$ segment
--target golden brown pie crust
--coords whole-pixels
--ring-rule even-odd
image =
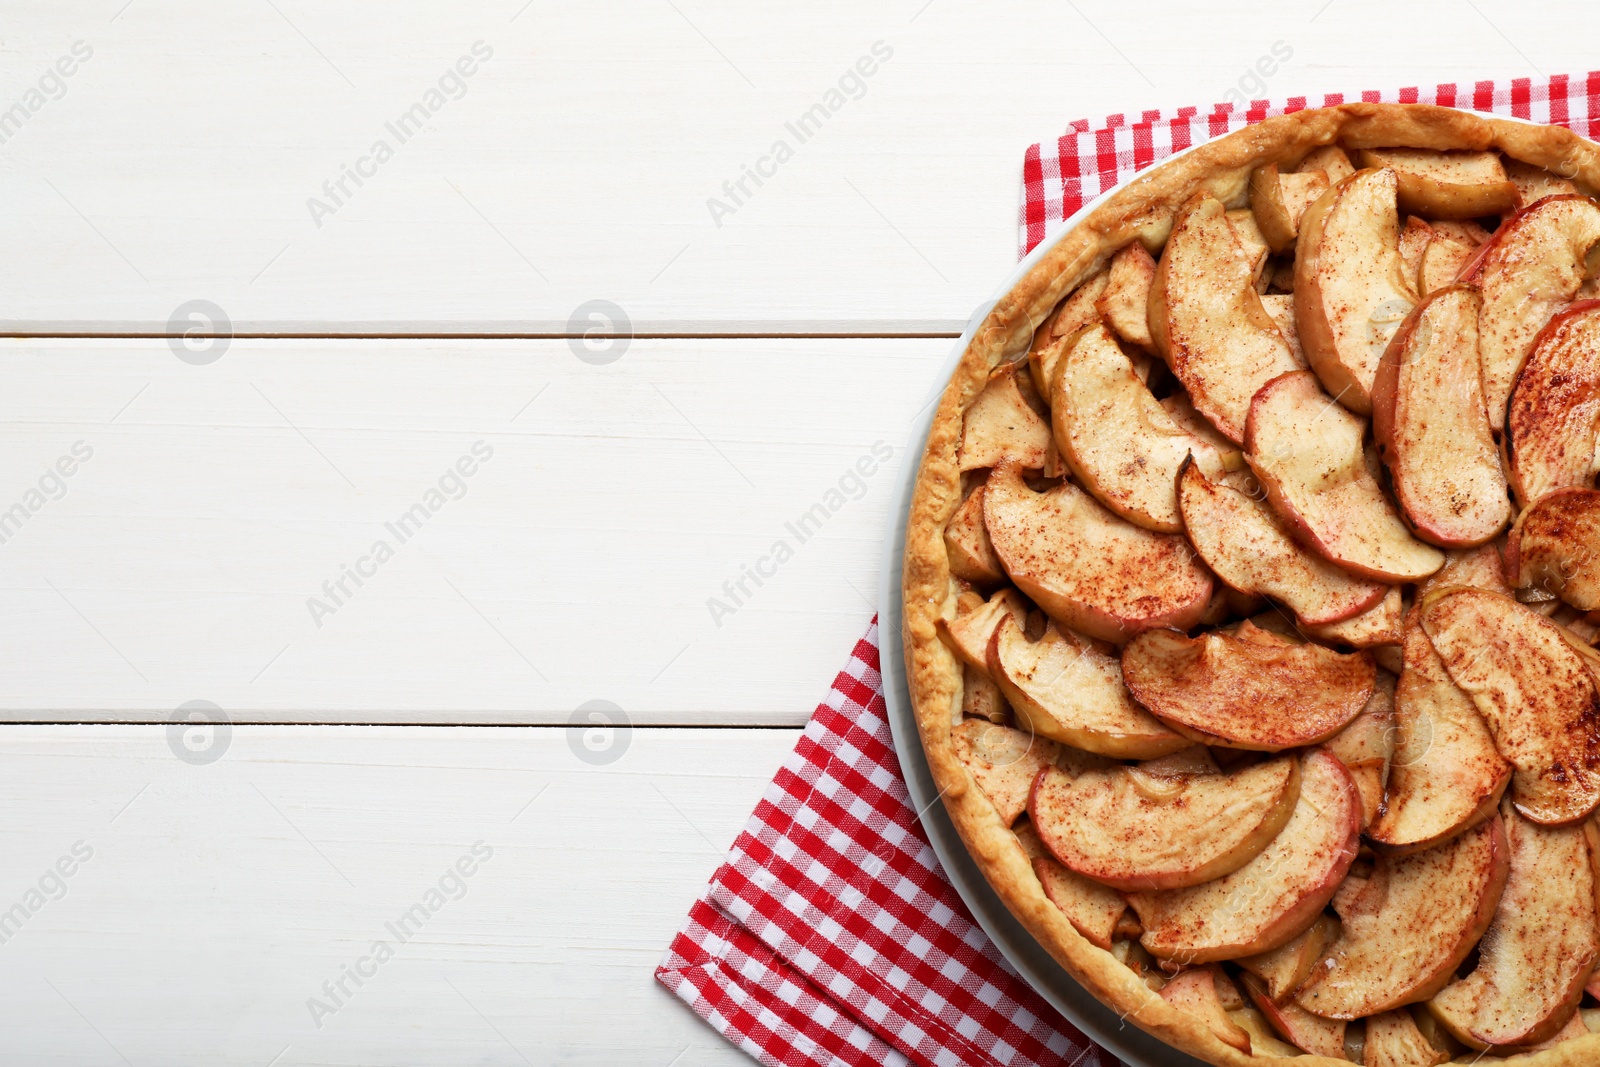
[[[949,731],[961,718],[963,667],[937,636],[936,620],[954,618],[958,588],[950,573],[942,531],[963,500],[956,457],[965,413],[997,365],[1026,354],[1035,330],[1063,298],[1132,240],[1141,240],[1154,253],[1165,240],[1180,206],[1196,191],[1206,190],[1230,207],[1245,207],[1251,170],[1266,163],[1294,164],[1318,146],[1338,143],[1347,148],[1401,146],[1436,149],[1497,149],[1509,157],[1569,176],[1583,186],[1600,189],[1600,147],[1563,128],[1526,124],[1437,106],[1355,103],[1272,118],[1212,141],[1140,175],[1078,222],[995,305],[964,352],[936,410],[914,488],[908,521],[903,572],[903,633],[908,683],[928,763],[953,823],[988,881],[1013,914],[1082,985],[1123,1016],[1180,1050],[1217,1065],[1264,1064],[1271,1058],[1244,1054],[1220,1042],[1200,1021],[1173,1008],[1112,955],[1088,942],[1047,899],[1021,846],[953,753]],[[1600,1034],[1591,1034],[1516,1061],[1534,1067],[1575,1067],[1600,1061]],[[1309,1067],[1349,1063],[1309,1054],[1298,1058]]]

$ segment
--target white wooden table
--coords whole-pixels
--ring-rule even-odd
[[[1249,97],[1593,67],[1593,9],[1575,2],[1180,4],[904,2],[754,5],[708,0],[378,2],[35,0],[0,12],[0,590],[0,813],[0,1062],[23,1064],[710,1064],[743,1060],[650,980],[653,965],[870,615],[892,478],[952,338],[1013,264],[1020,154],[1074,117]],[[611,701],[632,724],[599,759],[565,723],[588,701]],[[366,962],[377,939],[444,880],[443,901],[383,963]],[[786,530],[842,482],[846,500],[802,546]],[[184,733],[167,720],[197,700],[230,725]],[[227,319],[227,346],[177,335]],[[849,473],[874,447],[893,455],[866,479]],[[796,551],[780,568],[760,561],[785,537]]]

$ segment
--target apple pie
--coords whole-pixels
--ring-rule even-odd
[[[1111,1008],[1177,1048],[1221,1066],[1287,1057],[1405,1067],[1513,1056],[1542,1067],[1600,1062],[1600,799],[1600,147],[1564,130],[1429,106],[1360,103],[1277,117],[1174,157],[1093,206],[1021,278],[976,331],[939,403],[913,491],[903,575],[907,674],[925,753],[955,827],[1002,900],[1064,967]]]

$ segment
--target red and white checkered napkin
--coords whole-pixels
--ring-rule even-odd
[[[1092,1045],[1012,971],[969,914],[937,864],[904,788],[885,713],[874,621],[735,844],[655,973],[657,978],[730,1040],[767,1065],[915,1065],[919,1067],[1067,1064],[1113,1067],[1117,1060]],[[1199,108],[1144,112],[1137,123],[1115,114],[1098,130],[1082,119],[1052,144],[1034,145],[1025,155],[1021,237],[1022,255],[1055,232],[1088,200],[1184,147],[1284,112],[1345,102],[1332,94],[1319,103],[1301,97],[1237,110],[1222,104],[1203,116]],[[1364,101],[1437,103],[1566,125],[1589,138],[1600,134],[1599,73],[1529,79],[1361,93]]]
[[[1067,219],[1086,203],[1138,171],[1163,160],[1175,152],[1273,116],[1314,107],[1344,104],[1347,95],[1334,93],[1318,100],[1295,96],[1278,102],[1256,101],[1241,111],[1230,104],[1216,104],[1208,114],[1195,107],[1181,108],[1169,116],[1160,111],[1144,111],[1136,122],[1121,114],[1109,116],[1101,127],[1093,130],[1088,120],[1075,121],[1057,141],[1033,145],[1025,154],[1019,240],[1021,256],[1061,229]],[[1556,75],[1546,78],[1440,84],[1430,89],[1410,87],[1392,91],[1366,91],[1347,99],[1369,102],[1439,104],[1563,126],[1594,140],[1600,133],[1600,71],[1582,75]]]
[[[1013,972],[974,921],[942,873],[907,795],[885,716],[875,619],[789,756],[656,972],[656,977],[726,1037],[767,1065],[916,1065],[920,1067],[1069,1064],[1116,1067]]]

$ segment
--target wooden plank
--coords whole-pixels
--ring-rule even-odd
[[[836,0],[780,11],[721,0],[622,0],[600,22],[585,6],[508,0],[317,5],[298,0],[232,7],[192,0],[65,0],[8,14],[1,110],[48,83],[0,145],[0,198],[6,203],[0,332],[163,330],[189,300],[215,302],[240,332],[570,332],[590,324],[578,310],[597,298],[615,302],[637,332],[955,332],[1013,265],[1022,151],[1080,117],[1293,93],[1588,68],[1586,35],[1525,32],[1582,18],[1582,9],[1557,4],[1531,20],[1523,6],[1485,0],[1465,15],[1445,0],[1382,8],[1383,33],[1374,33],[1371,4],[1221,4],[1159,13],[1112,3],[995,5],[917,0],[888,8]],[[58,84],[52,71],[79,41],[94,54]],[[428,115],[421,132],[389,127],[416,104]],[[382,140],[394,154],[379,166],[372,147]],[[369,170],[358,187],[344,168]],[[450,74],[463,56],[472,76]]]
[[[162,727],[22,727],[7,728],[0,798],[8,817],[0,831],[0,916],[11,915],[0,934],[0,1021],[8,1057],[26,1063],[254,1065],[748,1063],[650,978],[652,970],[796,737],[795,731],[634,730],[614,763],[595,765],[577,758],[567,729],[238,727],[220,758],[203,765],[175,759]],[[365,957],[368,979],[331,996],[325,988]],[[374,943],[387,943],[393,957],[377,962]]]
[[[635,340],[615,362],[599,366],[579,359],[567,341],[235,341],[214,364],[184,363],[162,340],[8,340],[0,347],[0,589],[9,607],[0,622],[0,718],[33,721],[164,721],[188,700],[209,700],[235,721],[564,723],[587,700],[611,700],[636,722],[798,724],[807,717],[872,615],[887,507],[913,415],[926,402],[951,343],[943,340]]]

